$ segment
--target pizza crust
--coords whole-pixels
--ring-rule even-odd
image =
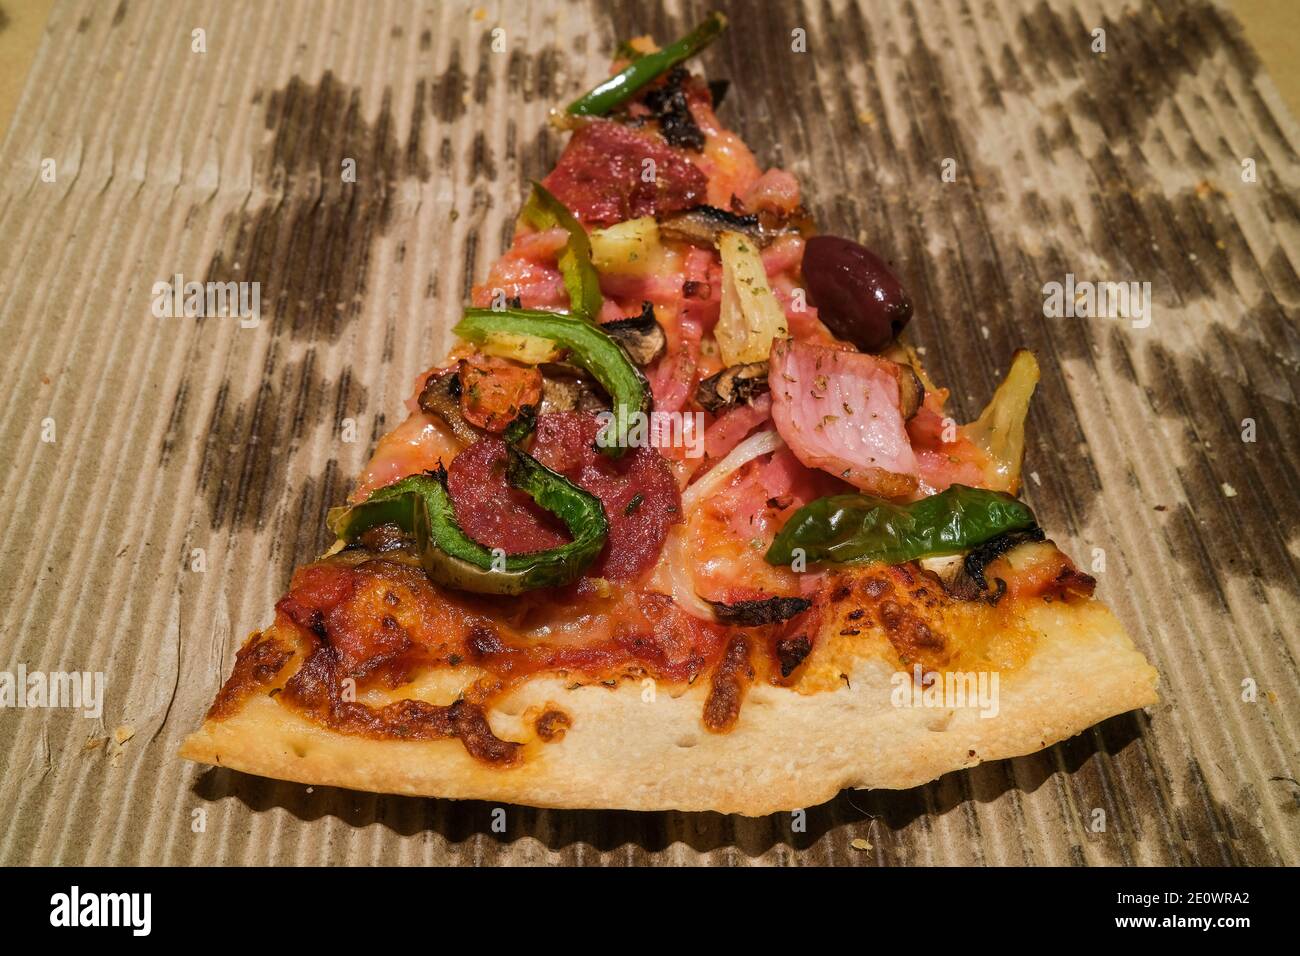
[[[700,722],[708,687],[703,679],[677,696],[629,681],[613,689],[597,685],[571,688],[555,677],[531,680],[487,710],[497,736],[526,742],[522,765],[504,770],[470,758],[459,741],[382,741],[339,734],[312,723],[263,694],[252,695],[232,717],[206,721],[181,747],[183,758],[274,778],[377,792],[515,803],[541,807],[711,811],[755,816],[819,805],[845,788],[907,789],[981,762],[1027,754],[1074,735],[1105,718],[1157,702],[1157,675],[1107,608],[1096,600],[1078,604],[1044,604],[1027,611],[1030,624],[1040,635],[1029,661],[1012,673],[999,674],[998,716],[981,718],[979,710],[894,706],[897,666],[880,656],[859,657],[848,669],[846,687],[809,694],[761,683],[750,688],[732,732],[713,735]],[[548,743],[538,739],[531,721],[544,710],[559,707],[573,721],[563,738]]]

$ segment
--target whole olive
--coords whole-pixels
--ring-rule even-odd
[[[876,351],[885,347],[905,326],[912,316],[912,302],[897,279],[880,258],[858,243],[836,236],[816,236],[807,240],[802,265],[806,288],[818,310],[819,317],[836,336],[851,342],[863,351]]]

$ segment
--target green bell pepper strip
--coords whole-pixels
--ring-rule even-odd
[[[527,492],[538,505],[563,520],[574,540],[553,549],[504,556],[474,541],[459,527],[446,486],[446,470],[408,477],[374,492],[366,501],[354,506],[331,509],[328,524],[338,537],[350,543],[371,528],[388,523],[396,524],[416,540],[423,569],[433,582],[451,588],[478,593],[514,595],[539,588],[571,584],[597,558],[608,537],[608,521],[600,500],[511,446],[506,476],[511,486]]]
[[[945,491],[909,504],[896,504],[867,495],[855,494],[830,496],[812,501],[791,516],[764,556],[773,565],[790,565],[794,560],[800,548],[806,561],[899,563],[924,557],[958,553],[1006,533],[1036,526],[1032,511],[1012,495],[954,484]]]
[[[558,258],[558,265],[570,302],[570,312],[595,322],[603,303],[603,298],[599,285],[599,275],[592,262],[592,251],[589,237],[585,229],[564,204],[538,182],[534,182],[532,194],[521,212],[521,219],[534,229],[541,230],[562,227],[570,236]]]
[[[673,67],[699,52],[712,43],[727,25],[727,17],[716,11],[711,13],[686,36],[661,50],[637,58],[621,71],[598,85],[568,106],[565,111],[570,115],[589,116],[603,116],[632,97],[639,90]]]
[[[600,450],[611,458],[620,458],[626,449],[628,431],[634,426],[636,414],[648,414],[653,406],[649,383],[621,346],[597,325],[572,315],[538,310],[510,309],[468,309],[453,331],[463,338],[480,345],[490,334],[501,332],[533,336],[550,340],[569,350],[571,360],[588,371],[612,399],[613,407],[613,434],[601,441]]]

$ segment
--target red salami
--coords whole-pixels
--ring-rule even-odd
[[[506,442],[496,438],[484,437],[457,455],[448,470],[448,489],[460,526],[470,537],[489,548],[503,548],[509,555],[558,547],[569,540],[562,523],[536,505],[526,493],[510,488],[505,477],[507,454]]]
[[[669,146],[650,132],[639,132],[611,120],[595,120],[573,134],[556,167],[542,183],[587,225],[609,225],[629,219],[683,210],[706,201],[708,182],[703,172],[681,151]]]
[[[617,462],[596,450],[595,441],[601,425],[593,416],[576,413],[560,413],[540,417],[532,455],[602,500],[610,526],[609,543],[589,574],[617,580],[632,579],[653,565],[657,559],[670,525],[680,520],[680,497],[676,481],[666,461],[653,447],[630,448]]]
[[[540,417],[532,455],[545,464],[601,499],[610,525],[609,542],[587,575],[618,580],[633,579],[656,561],[670,525],[680,518],[680,498],[676,482],[667,462],[652,448],[631,449],[617,462],[595,450],[595,440],[601,424],[592,416],[576,413],[560,413]],[[448,472],[448,486],[461,527],[473,538],[488,547],[500,547],[511,554],[556,547],[569,539],[562,526],[523,493],[509,488],[504,477],[506,450],[504,442],[494,438],[483,438],[455,458]]]

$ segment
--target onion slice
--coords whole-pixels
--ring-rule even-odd
[[[774,429],[766,429],[752,435],[733,448],[726,456],[682,493],[683,514],[688,516],[698,506],[701,501],[715,493],[732,474],[750,461],[784,447],[784,441]]]
[[[780,449],[785,444],[775,430],[767,429],[756,433],[739,444],[702,477],[683,492],[681,500],[684,523],[674,525],[670,532],[651,582],[652,586],[669,593],[677,605],[689,613],[704,620],[717,621],[714,609],[699,596],[695,589],[692,568],[692,559],[688,531],[692,512],[705,499],[717,491],[730,476],[750,461]]]

